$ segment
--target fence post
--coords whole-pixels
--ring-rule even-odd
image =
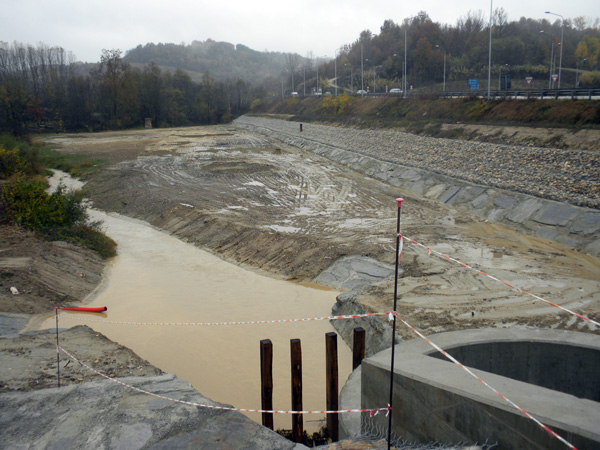
[[[273,357],[272,342],[268,339],[260,341],[261,376],[261,409],[266,410],[273,410],[273,386],[272,365]],[[262,413],[262,425],[268,428],[274,430],[273,413]]]
[[[338,364],[337,341],[337,334],[334,332],[329,332],[325,334],[326,340],[326,406],[327,410],[339,410],[338,391]],[[328,434],[333,442],[339,441],[339,417],[338,413],[327,413],[327,426]]]
[[[292,410],[296,411],[300,411],[303,409],[302,398],[302,362],[301,343],[300,339],[290,339],[291,361],[291,378]],[[292,414],[292,433],[294,441],[300,443],[303,441],[303,436],[304,432],[303,427],[303,418],[302,414]]]
[[[360,365],[362,361],[365,357],[366,349],[365,335],[365,331],[362,327],[358,327],[354,329],[353,352],[353,363],[352,370],[354,370]]]

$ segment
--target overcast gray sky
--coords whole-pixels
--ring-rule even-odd
[[[292,2],[269,0],[232,0],[226,1],[182,0],[0,0],[0,41],[9,42],[16,41],[35,45],[40,42],[72,51],[79,61],[99,62],[102,49],[120,49],[125,51],[145,43],[190,43],[194,40],[203,41],[207,39],[245,45],[259,51],[295,52],[303,56],[310,52],[315,56],[333,56],[337,48],[357,40],[361,31],[367,29],[376,34],[385,20],[390,19],[397,23],[422,11],[426,12],[434,22],[455,25],[458,18],[472,11],[482,10],[488,20],[491,0],[423,0],[414,2],[394,0],[367,1],[363,0],[305,0],[301,2]],[[592,23],[600,14],[600,0],[492,0],[494,9],[503,7],[510,22],[523,16],[536,19],[545,17],[553,21],[559,18],[543,13],[548,10],[561,15],[566,19],[584,16]]]

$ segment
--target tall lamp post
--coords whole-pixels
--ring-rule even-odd
[[[361,43],[361,97],[364,96],[364,76],[363,57],[363,46]]]
[[[303,68],[303,97],[306,97],[306,84],[305,71],[306,67],[304,65]]]
[[[443,61],[443,90],[444,94],[446,90],[446,74],[445,76],[446,70],[446,52],[445,48],[440,47],[440,45],[436,45],[436,48],[439,48],[444,51],[443,52],[444,56]]]
[[[561,31],[560,50],[559,64],[558,83],[558,89],[560,89],[561,85],[561,74],[562,64],[563,44],[564,22],[564,18],[562,15],[558,14],[548,11],[544,13],[557,16],[561,18]]]
[[[493,14],[493,0],[490,0],[490,12],[489,35],[489,48],[488,71],[488,101],[491,97],[491,71],[492,49],[492,36]]]

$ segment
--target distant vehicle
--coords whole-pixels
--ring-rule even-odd
[[[367,95],[367,91],[363,90],[358,90],[357,93],[357,95]]]
[[[298,92],[292,92],[291,95],[293,97],[298,97]]]
[[[398,88],[394,88],[390,89],[389,93],[391,94],[398,95],[396,94],[401,94],[402,92],[402,90]]]

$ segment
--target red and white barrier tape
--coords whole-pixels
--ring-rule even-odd
[[[223,326],[242,325],[265,324],[304,322],[311,321],[332,320],[351,319],[387,315],[393,314],[390,312],[384,312],[380,313],[369,313],[354,315],[347,315],[329,316],[310,318],[282,319],[276,320],[249,321],[229,322],[196,323],[192,322],[143,322],[121,321],[116,321],[92,319],[83,318],[72,314],[63,315],[62,312],[59,316],[63,318],[88,322],[106,323],[124,325],[149,326]]]
[[[570,310],[562,306],[556,304],[536,295],[508,283],[482,271],[468,265],[458,260],[440,252],[434,250],[412,239],[405,237],[400,234],[400,239],[405,239],[409,242],[415,245],[423,248],[427,250],[428,254],[433,254],[458,264],[479,274],[489,278],[506,286],[523,294],[528,295],[549,305],[557,308],[600,327],[600,323],[594,320]]]
[[[371,416],[375,416],[381,411],[386,411],[387,416],[391,408],[389,405],[385,408],[359,409],[339,410],[324,410],[320,411],[314,410],[299,411],[277,410],[270,410],[250,409],[230,407],[198,403],[171,398],[147,391],[143,389],[133,386],[111,377],[100,371],[86,364],[77,358],[62,347],[57,346],[57,352],[59,348],[63,352],[70,358],[84,367],[106,379],[132,390],[165,400],[190,406],[219,410],[260,413],[283,414],[324,414],[347,413],[370,413]]]
[[[428,343],[452,362],[457,365],[489,389],[491,390],[528,418],[532,420],[538,425],[554,437],[556,438],[572,449],[577,450],[574,446],[548,427],[516,404],[498,391],[473,372],[445,351],[408,323],[396,312],[392,313],[405,325],[421,338]]]

